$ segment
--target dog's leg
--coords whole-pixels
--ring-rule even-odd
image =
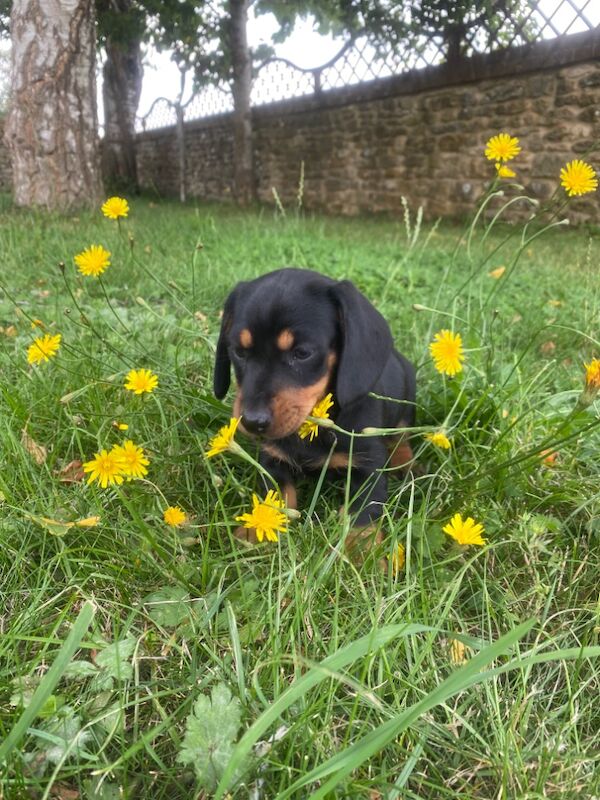
[[[380,519],[388,494],[386,473],[382,470],[387,460],[387,453],[385,447],[379,439],[369,443],[363,452],[357,452],[353,460],[358,465],[353,467],[350,477],[350,493],[351,499],[349,513],[355,517],[352,526],[345,540],[345,546],[349,556],[357,563],[364,561],[371,549],[382,542],[384,534],[381,528]]]
[[[413,465],[414,459],[413,451],[409,440],[411,435],[408,433],[402,433],[387,438],[386,443],[390,453],[389,466],[395,469],[405,472]],[[403,427],[407,424],[402,420],[400,420],[397,427]]]

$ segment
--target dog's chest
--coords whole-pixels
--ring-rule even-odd
[[[329,468],[336,469],[343,468],[348,465],[348,452],[342,441],[331,431],[321,428],[317,436],[310,440],[310,436],[303,439],[297,434],[272,442],[263,442],[261,446],[269,455],[279,461],[286,463],[297,472],[311,472],[320,470],[327,461]]]

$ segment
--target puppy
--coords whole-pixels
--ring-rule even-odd
[[[334,470],[350,468],[350,512],[354,518],[353,534],[346,539],[351,548],[359,541],[381,540],[376,524],[387,498],[387,466],[399,467],[413,459],[406,437],[354,437],[322,427],[314,440],[299,438],[298,430],[317,402],[331,391],[334,403],[329,415],[341,429],[360,433],[365,427],[393,428],[414,426],[416,385],[414,366],[394,348],[391,332],[384,318],[350,281],[336,281],[311,270],[288,268],[277,270],[252,281],[239,283],[226,299],[216,354],[213,393],[222,400],[230,386],[230,369],[232,364],[237,384],[233,415],[241,418],[240,428],[259,439],[261,450],[260,461],[278,483],[288,507],[296,508],[295,480],[303,474],[319,471],[325,462]],[[244,538],[253,538],[245,528],[236,533]]]

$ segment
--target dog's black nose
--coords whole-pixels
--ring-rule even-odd
[[[271,423],[271,417],[269,413],[265,411],[258,412],[248,412],[243,414],[241,420],[243,427],[250,433],[259,435],[265,432]]]

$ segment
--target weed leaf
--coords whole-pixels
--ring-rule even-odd
[[[193,710],[186,722],[186,732],[178,760],[185,764],[193,764],[197,778],[203,787],[210,791],[214,790],[224,772],[233,752],[241,721],[241,711],[239,699],[233,697],[228,687],[223,684],[218,684],[212,688],[210,700],[206,695],[201,695],[194,704]],[[240,769],[234,778],[239,777]]]

